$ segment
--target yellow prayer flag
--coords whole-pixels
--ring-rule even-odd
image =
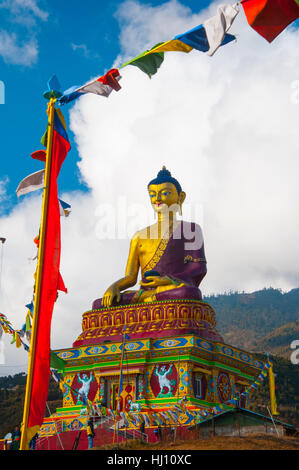
[[[193,48],[179,40],[175,39],[166,42],[148,51],[146,55],[150,54],[151,53],[163,52],[172,51],[184,52],[186,53],[190,52]]]
[[[19,348],[21,347],[22,343],[20,339],[19,335],[16,331],[15,333],[15,337],[16,347]]]

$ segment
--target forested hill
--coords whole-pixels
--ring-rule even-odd
[[[20,425],[22,420],[26,382],[27,377],[24,373],[20,373],[13,376],[9,375],[9,376],[0,377],[0,439],[4,437],[7,433],[12,432],[16,425]],[[51,376],[50,381],[47,401],[49,409],[53,413],[55,412],[56,408],[62,406],[62,393],[56,383]],[[46,411],[46,416],[48,416],[48,407]]]
[[[217,328],[222,334],[227,343],[246,349],[264,351],[263,344],[267,351],[286,356],[286,354],[291,353],[290,344],[293,340],[299,340],[299,288],[285,293],[277,289],[270,288],[251,293],[241,293],[235,292],[227,294],[209,296],[204,298],[216,311]]]

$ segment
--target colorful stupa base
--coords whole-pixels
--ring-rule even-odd
[[[82,332],[71,348],[55,351],[58,357],[65,361],[63,389],[63,406],[56,413],[45,420],[41,430],[41,436],[50,436],[60,431],[85,429],[87,420],[86,407],[86,397],[91,403],[101,404],[109,409],[116,410],[119,395],[120,367],[122,355],[124,325],[126,325],[126,338],[124,344],[123,367],[123,385],[119,403],[119,411],[128,411],[141,407],[141,412],[149,417],[148,422],[156,424],[151,415],[158,411],[170,410],[183,399],[187,409],[194,410],[208,410],[217,405],[226,403],[253,382],[264,367],[264,363],[258,360],[251,354],[237,348],[225,344],[216,329],[215,313],[211,306],[204,302],[195,300],[171,300],[167,301],[136,304],[88,311],[83,315]],[[188,417],[183,412],[180,416],[180,425],[189,424]],[[244,408],[248,406],[248,396],[242,396],[240,405]],[[137,427],[130,423],[129,427]]]

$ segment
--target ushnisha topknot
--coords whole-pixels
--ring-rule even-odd
[[[148,185],[148,187],[151,185],[156,185],[164,183],[172,183],[176,187],[178,194],[180,194],[182,190],[180,183],[174,178],[171,175],[170,171],[167,170],[165,166],[163,166],[162,170],[159,171],[157,177],[151,181]]]

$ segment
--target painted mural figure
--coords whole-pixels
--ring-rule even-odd
[[[91,373],[90,377],[86,374],[85,374],[81,377],[79,373],[77,375],[78,379],[78,383],[79,382],[82,384],[79,390],[78,389],[78,394],[77,405],[79,402],[83,403],[87,403],[89,393],[91,384],[94,379],[93,375]]]
[[[177,299],[187,299],[202,300],[201,292],[198,288],[207,271],[202,232],[200,226],[196,223],[177,220],[177,213],[182,216],[182,206],[186,196],[179,183],[164,166],[156,177],[148,185],[148,194],[157,220],[154,224],[136,232],[131,241],[125,276],[111,285],[106,291],[102,299],[95,300],[92,308],[106,308],[116,305],[125,305],[135,303]],[[140,268],[142,276],[139,290],[125,290],[135,286]]]
[[[154,374],[158,377],[160,389],[160,391],[157,397],[159,398],[162,397],[172,397],[173,395],[173,388],[175,387],[176,383],[175,379],[169,380],[167,376],[172,374],[173,367],[172,363],[169,368],[169,369],[164,365],[160,366],[156,365],[154,370]]]

